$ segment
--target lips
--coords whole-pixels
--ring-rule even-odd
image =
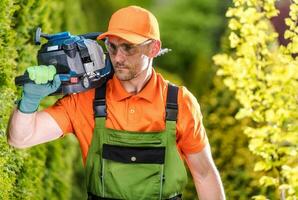
[[[119,66],[119,65],[114,67],[119,70],[125,69],[129,69],[129,68],[122,65],[123,66]]]

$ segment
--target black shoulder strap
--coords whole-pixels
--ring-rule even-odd
[[[106,117],[106,98],[105,100],[106,92],[106,83],[102,85],[102,86],[95,89],[95,97],[93,103],[94,116],[97,117]]]
[[[178,96],[178,87],[170,83],[168,85],[167,99],[166,108],[166,120],[172,121],[176,121],[177,120],[178,106],[177,102]]]
[[[176,121],[177,120],[178,106],[177,102],[178,94],[178,87],[169,83],[168,86],[167,98],[166,107],[166,120],[172,121]],[[93,101],[94,115],[96,117],[106,117],[106,102],[105,98],[106,88],[106,84],[104,84],[100,87],[96,88],[94,102]]]

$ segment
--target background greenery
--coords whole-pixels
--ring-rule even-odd
[[[44,32],[53,33],[67,30],[75,34],[106,30],[109,17],[116,10],[124,6],[133,4],[142,6],[152,11],[157,17],[159,21],[163,46],[172,49],[170,53],[156,59],[155,63],[157,70],[174,83],[186,85],[199,100],[204,117],[204,122],[212,149],[213,157],[220,172],[225,189],[227,199],[248,199],[260,193],[267,194],[268,198],[277,199],[278,195],[271,189],[260,186],[258,180],[262,176],[262,172],[254,172],[254,165],[258,159],[248,148],[249,140],[243,132],[243,128],[253,123],[250,118],[234,119],[242,105],[235,99],[235,92],[230,90],[225,86],[223,77],[214,75],[219,68],[212,63],[212,56],[219,52],[231,54],[228,37],[230,33],[225,16],[228,7],[232,7],[232,2],[227,0],[146,0],[142,1],[132,0],[108,0],[104,1],[94,0],[54,0],[50,1],[42,0],[0,0],[0,7],[0,149],[0,199],[86,199],[82,162],[79,147],[74,136],[69,136],[54,142],[37,146],[27,150],[17,150],[8,146],[6,140],[6,127],[15,101],[20,94],[20,89],[14,86],[14,77],[22,73],[27,66],[36,64],[36,55],[38,48],[32,43],[34,32],[37,26],[41,26]],[[194,187],[190,177],[189,183],[184,193],[184,199],[189,200],[197,199]],[[43,101],[41,108],[51,105],[56,99],[51,97]]]

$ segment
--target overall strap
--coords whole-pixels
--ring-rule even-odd
[[[167,97],[166,106],[166,120],[171,121],[175,121],[177,120],[178,106],[177,102],[178,94],[178,87],[170,83],[168,85]],[[106,117],[106,101],[105,97],[106,91],[106,84],[104,84],[100,87],[96,88],[94,102],[93,101],[94,115],[96,117]]]
[[[168,83],[167,99],[166,104],[166,120],[169,121],[175,121],[177,120],[178,106],[177,102],[178,96],[178,87],[170,83]]]
[[[102,86],[95,89],[95,97],[93,103],[94,117],[106,117],[106,98],[105,100],[106,92],[106,83],[102,85]]]

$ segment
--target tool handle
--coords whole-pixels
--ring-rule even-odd
[[[93,33],[89,33],[80,35],[79,36],[85,37],[83,38],[89,39],[96,40],[96,39],[98,36],[99,35],[103,32],[91,32]]]
[[[34,83],[33,82],[29,77],[29,76],[28,72],[25,72],[24,75],[18,76],[15,78],[15,85],[20,86],[24,85],[26,83],[30,83],[30,82]]]

